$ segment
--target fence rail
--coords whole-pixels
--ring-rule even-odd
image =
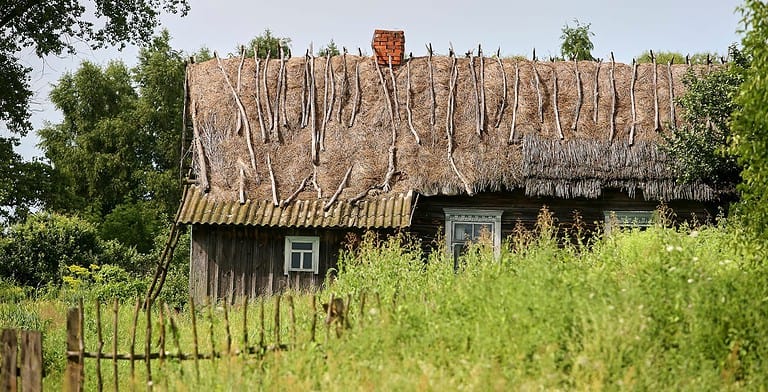
[[[82,391],[85,383],[85,360],[95,360],[96,388],[99,392],[105,388],[103,375],[102,362],[106,361],[112,364],[113,383],[111,387],[116,392],[119,388],[118,361],[129,361],[129,379],[136,382],[136,366],[143,364],[146,384],[150,389],[152,385],[152,362],[169,360],[184,361],[194,361],[195,377],[200,378],[200,361],[236,356],[251,356],[262,357],[270,352],[294,349],[297,345],[297,327],[294,297],[287,295],[274,297],[274,307],[268,310],[264,300],[259,301],[256,329],[258,333],[256,342],[249,340],[257,332],[250,329],[248,313],[249,305],[247,297],[239,305],[242,312],[241,338],[239,342],[233,342],[233,326],[230,320],[231,307],[228,301],[222,302],[225,343],[221,350],[217,349],[214,328],[213,306],[208,302],[204,309],[196,309],[196,303],[191,299],[188,306],[191,325],[192,350],[182,351],[179,336],[179,329],[177,319],[167,305],[161,304],[157,307],[157,312],[152,311],[153,304],[137,299],[133,311],[129,338],[130,342],[127,352],[118,350],[119,322],[119,303],[115,300],[112,305],[111,347],[106,348],[103,331],[102,303],[95,302],[96,350],[86,350],[84,327],[85,311],[82,299],[77,306],[69,309],[67,315],[67,365],[64,377],[65,391]],[[325,315],[325,342],[331,335],[331,330],[335,328],[335,336],[340,337],[344,330],[351,327],[348,319],[353,297],[335,298],[332,294],[328,303],[322,304],[322,311],[318,306],[318,296],[313,294],[310,305],[311,319],[308,333],[310,342],[317,342],[318,318]],[[201,331],[198,318],[208,318],[208,331]],[[204,353],[201,349],[201,333],[207,336],[208,349]],[[359,309],[361,316],[365,309],[365,294],[359,297]],[[143,342],[137,342],[137,333],[140,327],[145,327]],[[146,326],[139,326],[139,314],[145,314]],[[271,321],[271,340],[265,325],[267,320]],[[280,336],[284,329],[289,336]],[[173,345],[174,352],[166,350]],[[159,328],[155,335],[154,327]],[[153,350],[153,338],[156,343]]]
[[[19,379],[21,379],[21,387],[24,392],[34,392],[42,390],[43,367],[42,356],[42,332],[36,331],[9,329],[3,329],[0,338],[1,351],[0,356],[0,391],[6,391],[17,392],[19,385]]]

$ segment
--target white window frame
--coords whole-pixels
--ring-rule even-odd
[[[284,267],[284,274],[287,275],[294,272],[312,272],[318,275],[319,269],[320,238],[316,236],[286,236],[285,241],[284,256],[285,254]],[[291,268],[291,262],[292,254],[295,252],[292,246],[294,242],[307,243],[311,243],[312,245],[311,253],[312,257],[312,269],[296,268]],[[308,251],[295,251],[298,252],[305,253]]]
[[[504,210],[479,209],[463,208],[444,208],[445,218],[445,235],[448,255],[457,256],[453,254],[454,230],[455,223],[482,224],[491,224],[492,228],[492,236],[494,252],[497,257],[500,256],[501,240],[501,218]]]
[[[604,210],[604,225],[605,233],[609,234],[613,228],[645,228],[653,225],[653,217],[654,211],[650,210]]]

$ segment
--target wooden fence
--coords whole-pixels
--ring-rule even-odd
[[[8,391],[17,392],[19,385],[19,377],[21,381],[21,389],[25,392],[42,391],[43,366],[42,357],[42,337],[41,332],[24,330],[20,331],[13,329],[3,329],[0,338],[1,349],[0,358],[0,391],[4,392]]]
[[[201,351],[199,323],[195,302],[191,299],[188,306],[191,320],[192,352],[183,352],[179,340],[178,324],[173,312],[165,305],[158,306],[157,316],[153,319],[152,303],[142,309],[143,301],[137,300],[133,313],[128,353],[118,351],[118,332],[119,305],[116,299],[112,305],[112,337],[107,340],[112,343],[110,348],[105,348],[105,341],[102,331],[102,304],[95,302],[96,351],[87,351],[84,334],[84,309],[82,301],[75,307],[69,309],[67,315],[67,364],[64,377],[64,388],[68,391],[82,391],[85,383],[85,359],[95,359],[96,389],[101,392],[104,388],[103,361],[112,366],[112,389],[117,391],[119,387],[118,361],[129,361],[129,380],[136,382],[136,366],[144,366],[146,384],[150,389],[153,384],[152,362],[169,360],[194,361],[195,374],[199,381],[200,373],[199,362],[230,356],[262,357],[270,352],[294,349],[297,344],[296,320],[293,296],[274,296],[273,314],[268,316],[264,300],[260,301],[258,323],[258,342],[249,341],[250,331],[248,313],[249,308],[247,296],[241,304],[242,314],[242,335],[239,343],[233,343],[232,326],[230,320],[230,306],[228,301],[222,302],[226,343],[222,350],[216,350],[212,306],[207,304],[209,324],[208,338],[210,350],[206,352]],[[327,343],[332,329],[339,338],[344,330],[351,327],[348,319],[353,297],[335,298],[332,294],[328,303],[322,305],[322,314],[319,307],[317,295],[313,295],[311,301],[311,323],[308,340],[316,342],[316,331],[323,326],[318,326],[318,315],[324,316],[325,338]],[[147,316],[144,337],[137,350],[137,334],[140,312]],[[271,343],[265,327],[265,319],[272,319]],[[362,316],[365,308],[365,294],[359,297],[359,311]],[[152,350],[153,324],[159,327],[155,338],[157,350]],[[167,328],[171,331],[170,335],[175,351],[167,351],[166,346],[171,344],[167,339]],[[283,320],[284,306],[287,301],[287,320]],[[286,340],[280,333],[285,328],[289,334]],[[376,300],[380,302],[379,296],[375,295]]]

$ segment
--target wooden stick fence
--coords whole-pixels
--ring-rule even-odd
[[[0,391],[7,391],[16,392],[19,388],[19,378],[21,382],[21,389],[25,392],[42,391],[43,366],[42,357],[42,339],[41,332],[25,330],[19,331],[15,329],[3,329],[0,338]]]
[[[148,388],[152,388],[153,374],[163,367],[166,361],[194,361],[196,380],[200,379],[200,361],[237,356],[255,356],[260,358],[271,352],[298,348],[295,302],[293,296],[274,296],[272,334],[272,341],[268,342],[266,320],[270,319],[265,308],[265,301],[260,301],[258,320],[258,340],[252,343],[249,335],[255,333],[249,326],[248,312],[249,304],[247,298],[242,301],[242,336],[240,340],[233,339],[231,319],[233,314],[228,301],[222,302],[225,343],[223,349],[217,349],[213,309],[216,304],[207,303],[203,323],[208,322],[208,351],[202,348],[201,339],[207,340],[199,334],[199,311],[191,298],[189,304],[191,328],[192,352],[184,352],[179,342],[179,332],[180,324],[166,305],[160,303],[156,312],[152,312],[152,306],[141,309],[142,300],[137,300],[132,313],[128,352],[118,352],[118,341],[120,334],[125,332],[119,330],[119,303],[114,301],[111,314],[112,320],[104,321],[102,312],[100,303],[95,303],[96,351],[86,350],[85,341],[84,307],[82,301],[75,307],[69,309],[67,315],[67,364],[64,377],[65,391],[83,391],[85,382],[85,359],[95,360],[95,390],[102,391],[109,382],[104,381],[104,368],[109,368],[103,361],[111,364],[113,378],[111,384],[113,390],[117,391],[120,385],[118,361],[129,361],[129,382],[135,386],[137,381],[136,368],[138,362],[145,365],[144,380]],[[313,294],[310,305],[312,316],[309,334],[309,342],[316,342],[317,317],[319,311],[325,314],[326,344],[329,338],[331,327],[335,327],[337,337],[341,337],[343,330],[351,327],[348,319],[353,296],[331,298],[320,310],[317,306],[318,296]],[[146,331],[138,353],[136,350],[139,315],[142,310],[145,315]],[[359,297],[359,315],[364,315],[365,294]],[[173,351],[166,350],[170,344],[166,337],[169,329],[174,347]],[[280,334],[283,327],[288,333],[288,341]],[[105,332],[103,327],[111,321],[112,329]],[[7,361],[3,361],[4,375]],[[112,336],[105,336],[111,332]]]

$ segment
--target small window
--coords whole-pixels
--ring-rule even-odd
[[[501,243],[501,222],[502,210],[488,210],[460,209],[446,208],[444,210],[446,218],[445,224],[446,232],[446,241],[448,245],[448,250],[454,258],[455,267],[458,267],[458,258],[470,242],[475,242],[484,237],[491,239],[495,250],[498,255]]]
[[[604,211],[605,232],[609,234],[612,228],[643,228],[651,226],[653,222],[653,211],[634,210],[608,210],[610,211]]]
[[[290,272],[312,272],[317,274],[319,269],[319,237],[305,236],[287,236],[285,243],[285,263],[284,270],[286,275]]]

